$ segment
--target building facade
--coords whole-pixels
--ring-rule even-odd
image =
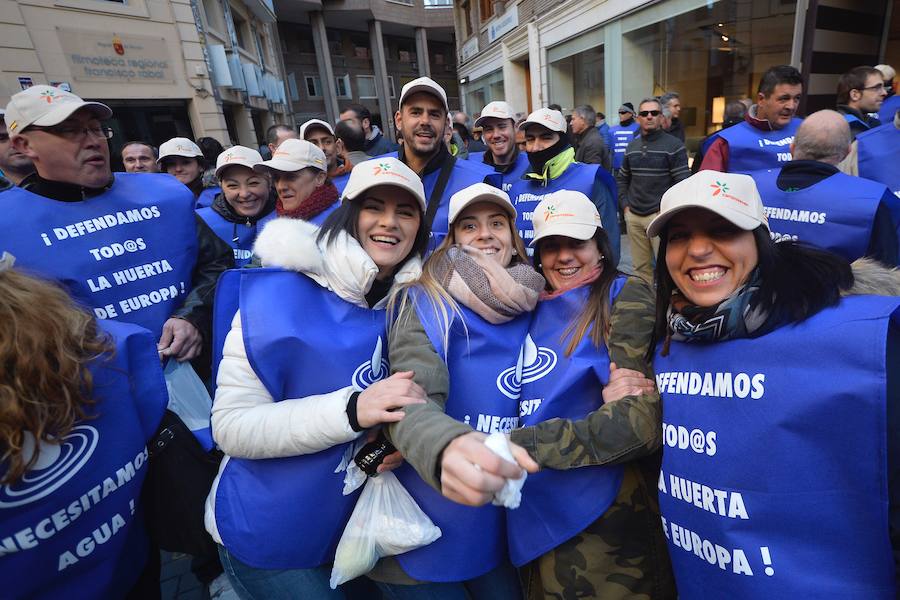
[[[49,84],[67,89],[85,98],[104,102],[115,110],[110,124],[115,134],[111,143],[114,157],[125,140],[140,139],[156,144],[175,136],[215,138],[225,145],[238,143],[253,147],[263,140],[265,128],[290,116],[271,0],[0,0],[0,104],[5,105],[13,94],[33,84]]]
[[[320,3],[279,0],[275,4],[287,83],[295,120],[298,124],[311,118],[320,118],[334,123],[345,106],[353,102],[365,105],[388,136],[393,136],[393,115],[398,107],[399,93],[405,83],[420,76],[429,75],[445,88],[451,108],[459,108],[452,0],[327,0]]]
[[[771,65],[792,64],[802,71],[806,84],[803,112],[833,106],[838,75],[859,64],[900,63],[900,0],[874,0],[865,3],[848,0],[511,0],[460,0],[455,9],[462,100],[466,110],[474,114],[489,101],[503,99],[523,113],[554,102],[561,105],[566,113],[579,104],[590,104],[615,124],[617,108],[626,100],[636,104],[643,98],[674,90],[681,95],[682,115],[690,147],[721,126],[725,102],[754,97],[761,74]]]

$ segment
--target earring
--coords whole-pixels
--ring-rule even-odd
[[[516,249],[514,249],[516,248],[512,249],[512,255],[514,256],[518,254]]]

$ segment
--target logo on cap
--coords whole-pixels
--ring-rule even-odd
[[[557,210],[558,210],[556,206],[549,203],[545,209],[543,217],[545,222],[547,222],[554,218],[565,217],[573,217],[576,215],[573,213],[558,213]]]
[[[386,175],[397,177],[404,180],[404,181],[408,181],[408,178],[401,174],[395,172],[391,170],[392,168],[389,163],[382,162],[375,166],[373,170],[373,175],[377,176]]]
[[[49,105],[59,98],[53,90],[48,90],[40,93],[40,98],[44,99]]]
[[[556,125],[558,124],[558,121],[552,117],[552,115],[548,113],[545,113],[542,118],[546,121],[548,121]]]
[[[714,184],[710,184],[710,187],[714,189],[712,195],[713,197],[721,195],[723,198],[727,198],[735,201],[745,206],[750,206],[746,202],[730,194],[727,182],[725,183],[721,182],[717,180]]]

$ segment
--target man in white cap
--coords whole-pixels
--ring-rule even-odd
[[[299,129],[301,139],[308,141],[318,147],[325,154],[327,162],[327,174],[330,179],[340,178],[345,175],[349,176],[350,169],[343,162],[344,149],[341,143],[337,138],[331,125],[325,121],[318,119],[310,119],[301,125]],[[343,184],[338,188],[343,190]],[[346,177],[342,183],[346,184]]]
[[[205,159],[202,151],[198,145],[190,139],[182,137],[175,137],[165,142],[160,146],[157,161],[160,171],[173,176],[190,189],[194,195],[196,204],[195,208],[203,208],[211,205],[215,196],[222,191],[218,186],[203,186],[203,176],[206,166]]]
[[[23,179],[34,172],[34,167],[32,161],[26,156],[15,149],[11,143],[11,139],[4,120],[4,110],[0,109],[0,173],[10,182],[14,185],[20,184]]]
[[[484,107],[479,117],[475,122],[475,127],[482,127],[482,139],[487,147],[487,151],[470,153],[469,160],[482,162],[495,170],[499,175],[503,191],[508,191],[514,182],[522,177],[528,168],[528,161],[525,152],[520,152],[516,144],[515,111],[508,103],[501,101],[494,101]]]
[[[489,167],[469,160],[458,160],[451,155],[443,141],[444,134],[448,125],[448,109],[446,93],[440,85],[428,77],[420,77],[404,85],[401,92],[399,109],[395,115],[395,125],[403,141],[397,157],[421,177],[428,199],[426,222],[433,233],[429,250],[433,250],[447,234],[449,198],[457,191],[475,183],[484,182],[500,188],[499,178]]]
[[[4,115],[13,148],[33,161],[36,172],[21,182],[21,187],[0,192],[0,205],[17,218],[5,220],[0,227],[4,248],[16,256],[19,266],[63,284],[75,298],[94,311],[95,316],[137,324],[149,329],[157,336],[160,356],[190,361],[209,348],[212,304],[218,274],[233,265],[232,252],[194,212],[191,192],[173,177],[161,174],[111,174],[108,143],[112,131],[102,125],[113,114],[109,107],[50,86],[38,85],[13,95]]]
[[[526,155],[530,167],[522,178],[514,182],[508,193],[518,212],[516,226],[527,245],[533,238],[532,212],[540,201],[549,194],[562,189],[579,191],[591,199],[597,208],[606,229],[615,256],[611,264],[618,264],[620,239],[616,207],[616,192],[615,183],[611,176],[601,165],[575,162],[575,152],[566,133],[567,124],[560,111],[544,107],[531,113],[519,127],[525,134]]]

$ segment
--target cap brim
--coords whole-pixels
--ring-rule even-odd
[[[510,120],[514,122],[516,120],[512,117],[506,117],[494,115],[483,115],[474,121],[474,127],[481,127],[487,119]]]
[[[236,166],[240,166],[256,171],[254,164],[246,161],[233,161],[219,167],[215,170],[215,176],[217,179],[220,177],[221,173],[230,168]]]
[[[535,121],[528,121],[526,120],[519,125],[518,129],[524,131],[530,126],[536,126],[541,127],[551,132],[556,133],[565,133],[565,130],[562,131],[549,127],[543,123]]]
[[[291,172],[296,172],[308,167],[315,168],[325,173],[325,170],[318,166],[313,164],[303,164],[291,161],[277,159],[273,159],[268,161],[264,161],[253,166],[253,169],[262,172],[270,171]]]
[[[470,206],[479,202],[489,202],[497,205],[505,211],[514,222],[517,217],[517,212],[514,206],[509,202],[503,199],[490,194],[482,194],[474,197],[466,201],[466,203],[453,215],[453,219],[448,219],[450,224],[463,212]]]
[[[766,226],[765,223],[747,215],[734,211],[728,209],[724,207],[707,203],[694,202],[690,202],[670,209],[657,215],[651,222],[647,228],[647,233],[648,237],[653,237],[657,236],[672,217],[688,209],[695,208],[700,208],[719,215],[727,220],[739,228],[746,231],[751,231],[762,225]]]
[[[98,119],[103,120],[110,118],[113,114],[111,109],[107,105],[96,102],[66,102],[30,123],[29,126],[47,127],[57,125],[61,123],[67,119],[77,111],[86,108],[92,111]]]
[[[349,191],[345,190],[341,197],[341,201],[352,201],[360,197],[364,192],[377,187],[393,187],[402,189],[410,193],[417,201],[423,213],[427,211],[427,200],[412,186],[400,181],[392,182],[379,181],[362,187],[358,189]]]
[[[442,104],[446,111],[449,111],[448,102],[433,88],[426,85],[417,85],[409,89],[403,96],[400,103],[401,105],[411,96],[416,93],[425,92],[437,98]]]
[[[533,238],[529,243],[529,247],[534,247],[537,242],[542,239],[553,236],[560,236],[580,240],[587,240],[592,238],[597,230],[601,226],[590,224],[586,224],[561,223],[549,225],[542,230],[541,234]]]

